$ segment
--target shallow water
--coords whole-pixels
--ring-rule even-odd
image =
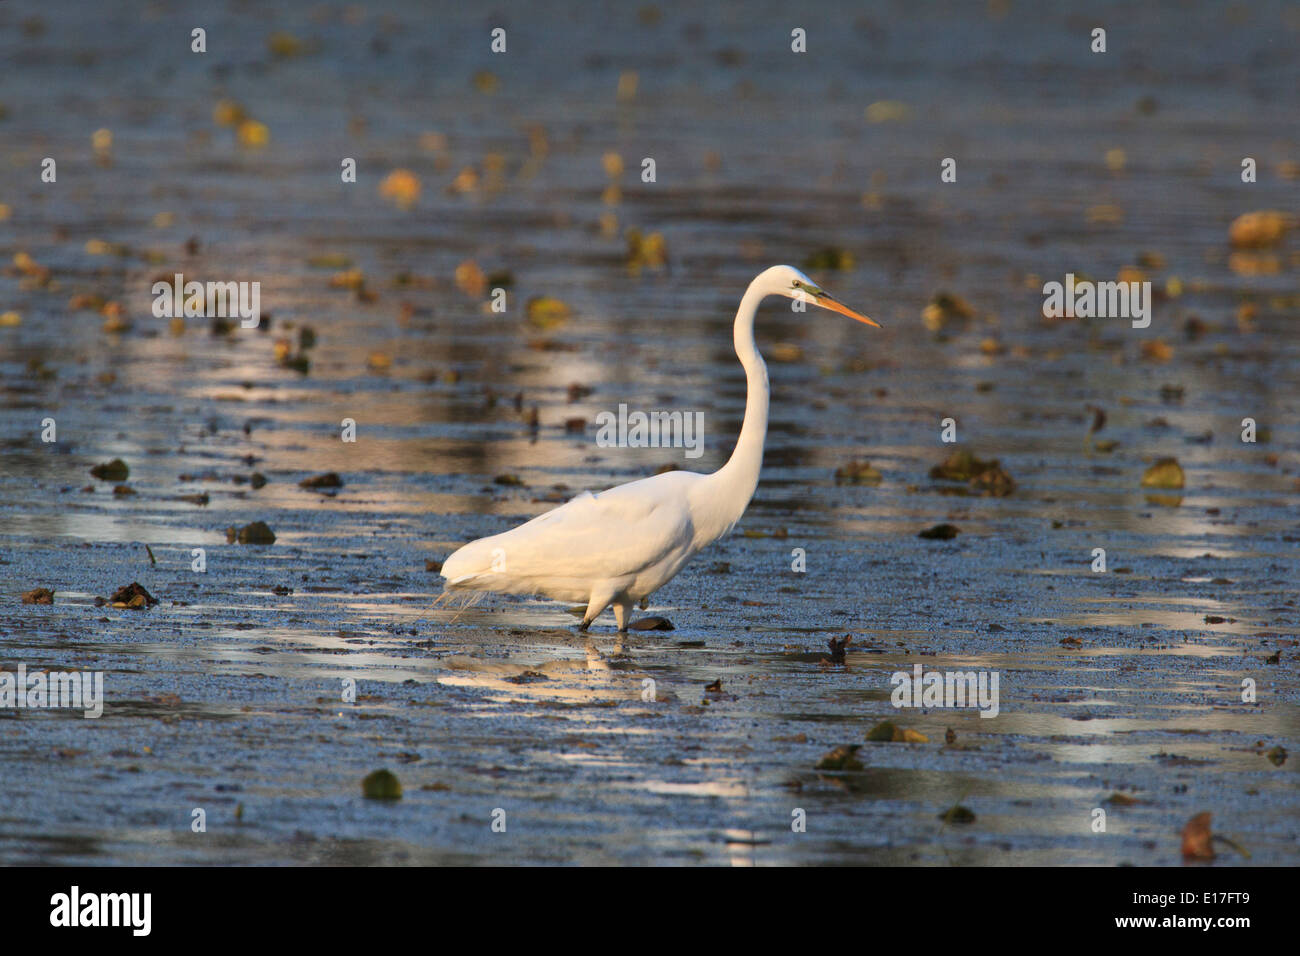
[[[187,52],[192,15],[166,5],[26,14],[0,7],[4,161],[0,263],[24,251],[51,273],[45,286],[9,267],[0,279],[0,307],[23,317],[0,335],[0,669],[103,670],[105,715],[0,710],[0,862],[115,863],[655,863],[1178,864],[1181,825],[1202,810],[1258,864],[1294,864],[1300,855],[1296,757],[1274,766],[1264,751],[1300,749],[1299,576],[1300,364],[1295,238],[1275,249],[1276,274],[1254,275],[1229,253],[1227,224],[1249,209],[1293,209],[1298,15],[1283,4],[1182,4],[1174,14],[1104,7],[1112,52],[1087,54],[1090,20],[1032,9],[962,6],[921,18],[913,5],[817,5],[802,15],[811,53],[792,55],[781,5],[723,12],[661,3],[654,23],[627,11],[502,5],[510,53],[489,54],[485,16],[410,3],[370,8],[229,5],[210,18],[208,55]],[[745,383],[729,341],[734,306],[753,273],[826,247],[848,250],[855,266],[813,276],[886,329],[767,304],[758,323],[773,386],[763,482],[737,532],[694,560],[650,605],[677,629],[616,637],[608,614],[585,636],[562,605],[496,598],[461,612],[431,606],[441,579],[424,568],[468,539],[504,530],[568,497],[678,465],[708,471],[726,459],[743,414]],[[1163,256],[1152,282],[1182,281],[1142,331],[1121,320],[1044,322],[1040,283],[1072,272],[1110,279],[1146,251]],[[201,318],[176,335],[150,313],[152,278],[180,271],[197,279],[259,280],[271,330],[212,335]],[[889,675],[915,665],[1000,673],[1000,714],[892,708]],[[594,415],[619,405],[704,412],[706,453],[597,447]],[[939,421],[954,416],[961,447],[999,459],[1018,485],[1007,498],[958,497],[927,473],[947,455]],[[457,265],[513,274],[504,316],[456,286]],[[265,149],[241,149],[211,110],[228,96],[271,129]],[[1153,502],[1138,484],[1146,466],[1171,454],[1187,472],[1177,504]],[[624,228],[664,234],[668,267],[629,272]],[[967,299],[979,316],[932,333],[920,313],[944,289]],[[416,171],[424,190],[409,211],[379,197],[379,181],[398,166]],[[94,291],[123,303],[132,328],[115,334],[69,298]],[[306,376],[278,364],[273,347],[307,324],[317,335]],[[550,331],[528,325],[521,303],[540,294],[563,299],[574,315]],[[403,781],[400,803],[363,800],[360,779],[386,765]],[[134,579],[162,601],[146,612],[94,605]],[[274,546],[227,545],[225,528],[260,519],[274,528]],[[136,495],[118,498],[87,469],[120,456]],[[836,485],[834,469],[860,457],[884,473],[881,485]],[[862,743],[885,718],[924,733],[929,743]],[[373,302],[329,284],[339,256],[364,273]],[[861,772],[815,771],[823,753],[858,742]],[[905,120],[869,124],[864,107],[885,99],[907,104]],[[1106,409],[1110,454],[1089,447],[1090,405]],[[625,159],[620,202],[604,201],[608,151]],[[275,30],[303,40],[303,55],[279,60],[266,51]],[[297,481],[330,470],[344,477],[337,495],[306,491]],[[844,667],[826,664],[828,638],[853,634]],[[21,605],[19,594],[40,585],[57,591],[54,606]],[[1245,416],[1270,429],[1267,443],[1237,440]],[[110,164],[96,162],[89,137],[113,130]],[[962,529],[951,542],[916,538],[941,521]],[[1143,341],[1172,345],[1170,362],[1143,359]],[[976,821],[944,825],[937,815],[959,802]],[[479,172],[475,190],[446,191],[465,166]],[[339,157],[358,158],[358,183],[339,183]],[[943,156],[958,157],[958,183],[938,183]],[[58,184],[38,181],[42,157],[58,158]],[[1259,182],[1240,184],[1244,154],[1259,159]],[[124,254],[91,255],[90,239],[124,244]],[[639,182],[641,157],[656,158],[657,183]],[[626,71],[638,75],[634,98],[615,96]],[[191,548],[206,549],[207,573],[191,572]],[[58,442],[40,442],[43,418],[57,420]],[[357,421],[357,442],[338,440],[343,418]],[[357,681],[357,703],[341,702],[342,679]],[[792,548],[805,549],[807,573],[791,572]],[[1111,570],[1089,570],[1097,546]]]

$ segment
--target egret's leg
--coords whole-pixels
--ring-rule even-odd
[[[586,631],[594,620],[608,607],[612,600],[612,594],[599,594],[593,593],[583,620],[580,626],[580,631]]]
[[[633,602],[629,600],[625,601],[614,603],[614,611],[619,632],[624,633],[627,631],[631,610],[633,606]]]

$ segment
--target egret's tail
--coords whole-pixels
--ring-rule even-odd
[[[485,592],[468,590],[454,589],[450,581],[445,588],[435,599],[432,606],[436,608],[445,603],[457,611],[450,623],[454,623],[469,608],[479,603],[485,597]]]

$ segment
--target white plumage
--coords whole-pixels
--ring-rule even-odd
[[[592,494],[588,492],[509,531],[470,542],[447,558],[441,569],[448,591],[458,590],[537,595],[568,602],[587,602],[583,629],[612,604],[620,632],[626,630],[632,606],[660,589],[699,551],[731,530],[744,512],[757,486],[767,425],[769,389],[766,368],[753,340],[753,322],[760,300],[771,294],[800,298],[875,326],[875,322],[848,309],[790,266],[774,266],[753,279],[742,300],[734,325],[735,348],[747,375],[748,392],[745,416],[737,446],[727,464],[710,475],[675,470]]]

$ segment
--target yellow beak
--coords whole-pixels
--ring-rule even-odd
[[[873,320],[852,310],[826,293],[822,292],[814,296],[814,303],[821,307],[844,315],[874,327],[880,328],[879,324]]]

